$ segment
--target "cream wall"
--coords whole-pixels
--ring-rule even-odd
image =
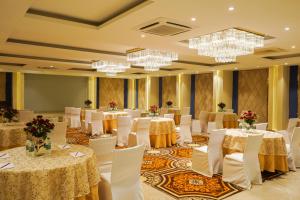
[[[0,72],[0,101],[5,101],[6,99],[6,73],[4,72]]]

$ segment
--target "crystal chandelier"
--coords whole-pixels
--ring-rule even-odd
[[[233,28],[229,29],[201,36],[196,38],[189,39],[189,48],[196,49],[198,50],[198,55],[214,57],[216,62],[226,63],[231,62],[235,62],[237,56],[252,54],[254,53],[254,48],[260,47],[264,47],[264,38],[263,36]]]
[[[143,66],[146,71],[158,71],[160,67],[167,66],[171,65],[173,60],[178,60],[178,54],[173,52],[169,52],[156,50],[147,49],[143,49],[143,50],[134,51],[127,54],[127,61],[132,63],[134,65],[139,66]]]
[[[92,68],[97,69],[98,72],[101,72],[106,73],[107,76],[116,76],[117,73],[124,72],[131,67],[129,63],[120,63],[109,61],[97,61],[92,63]]]

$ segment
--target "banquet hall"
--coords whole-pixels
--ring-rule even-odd
[[[300,118],[300,68],[300,0],[126,0],[0,0],[0,200],[233,200],[300,200]]]

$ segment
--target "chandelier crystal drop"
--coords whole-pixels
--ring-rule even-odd
[[[131,52],[127,54],[127,61],[134,65],[139,66],[143,66],[146,71],[157,71],[161,68],[159,67],[167,66],[171,65],[173,60],[178,60],[178,54],[173,52],[160,51],[158,50],[145,49],[143,50],[142,50]]]
[[[92,63],[92,68],[97,69],[98,72],[101,72],[106,73],[107,76],[115,76],[118,74],[116,73],[124,72],[131,67],[129,63],[120,63],[109,61],[97,61]]]
[[[264,38],[263,36],[233,28],[229,29],[205,35],[195,38],[189,39],[189,48],[198,50],[198,55],[208,56],[210,57],[214,57],[216,62],[222,63],[235,62],[237,56],[252,54],[254,53],[254,48],[263,47],[264,45]]]

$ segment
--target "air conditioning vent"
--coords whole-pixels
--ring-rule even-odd
[[[164,18],[159,18],[154,21],[145,25],[139,28],[140,31],[151,34],[162,36],[172,36],[186,32],[191,30],[192,28],[189,26],[184,25],[176,22],[172,20]]]

